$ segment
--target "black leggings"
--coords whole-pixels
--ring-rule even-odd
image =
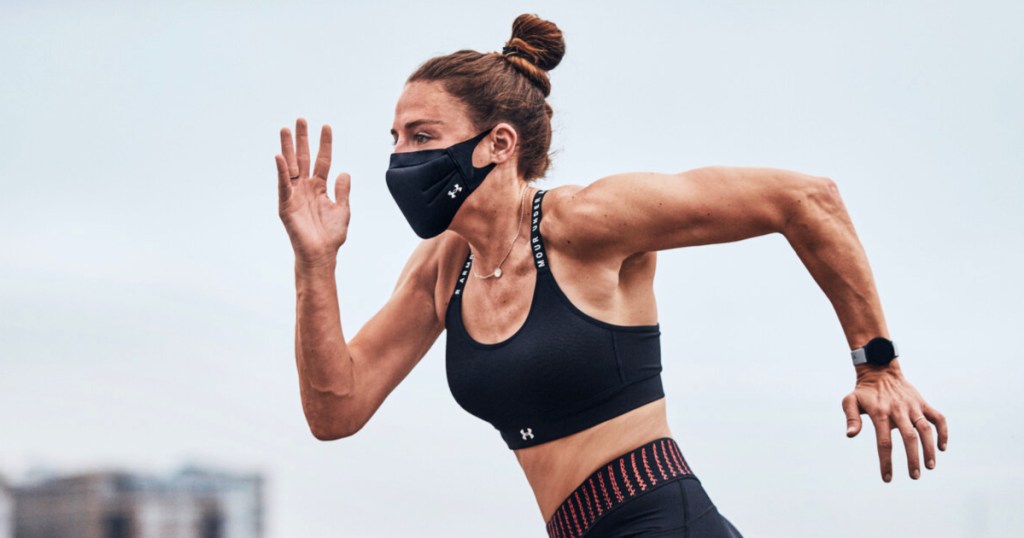
[[[577,537],[600,538],[653,537],[723,538],[743,538],[734,526],[719,513],[697,477],[693,474],[674,440],[666,437],[649,442],[606,463],[587,478],[565,499],[547,523],[548,536],[552,538]]]

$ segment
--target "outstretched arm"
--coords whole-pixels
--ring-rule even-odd
[[[562,221],[572,224],[571,236],[590,248],[623,257],[640,252],[735,241],[771,233],[783,234],[834,307],[851,349],[859,348],[876,336],[890,337],[869,264],[834,180],[781,169],[711,166],[677,174],[633,173],[605,177],[571,194],[571,199],[559,205],[559,210],[573,213]],[[842,400],[850,438],[858,434],[861,428],[860,414],[869,414],[875,426],[882,478],[890,482],[892,473],[892,429],[899,429],[907,452],[909,473],[914,480],[920,476],[918,443],[922,444],[927,468],[935,467],[935,442],[930,422],[938,428],[938,449],[945,450],[948,434],[944,416],[928,404],[902,374],[897,358],[885,368],[866,364],[856,366],[856,388]]]

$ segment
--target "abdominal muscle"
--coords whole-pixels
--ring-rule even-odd
[[[670,437],[664,397],[577,433],[538,445],[514,451],[532,489],[545,522],[549,521],[557,508],[587,477],[607,462],[649,441],[663,437]]]

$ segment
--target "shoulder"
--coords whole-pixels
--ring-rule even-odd
[[[459,267],[470,251],[467,242],[454,232],[446,230],[435,237],[421,240],[411,253],[402,272],[402,275],[432,284],[444,276],[448,269]]]
[[[541,233],[548,248],[554,248],[578,258],[583,258],[595,255],[606,257],[616,250],[616,236],[613,231],[628,209],[616,203],[615,185],[609,185],[608,178],[603,178],[586,185],[566,185],[549,189],[544,198],[542,205]]]
[[[446,230],[437,236],[420,241],[411,253],[400,274],[394,292],[405,295],[410,294],[432,302],[439,319],[443,322],[444,314],[458,275],[460,268],[469,252],[469,247],[465,240],[454,232]]]
[[[452,231],[447,230],[431,240],[435,241],[433,262],[436,274],[433,292],[435,309],[439,320],[444,323],[449,302],[463,266],[470,252],[469,244],[464,238]]]
[[[438,236],[429,240],[435,242],[431,248],[433,252],[433,261],[438,275],[437,280],[438,284],[449,284],[453,287],[461,268],[470,252],[468,242],[454,231],[446,230]]]
[[[590,279],[600,280],[599,276],[614,274],[619,283],[653,279],[657,253],[653,251],[632,251],[628,243],[612,232],[620,226],[619,222],[625,209],[618,205],[599,180],[588,185],[566,185],[550,189],[544,198],[542,205],[541,233],[549,256],[555,251],[555,256],[562,259],[551,263],[566,267],[567,275],[588,275]]]
[[[555,257],[562,257],[562,264],[567,264],[574,269],[573,273],[585,274],[591,271],[611,271],[619,274],[620,279],[643,274],[653,276],[657,252],[637,252],[621,235],[625,227],[623,220],[629,210],[621,200],[617,201],[613,190],[619,186],[607,184],[610,176],[585,185],[565,185],[548,190],[542,204],[541,234],[547,251],[556,251]]]

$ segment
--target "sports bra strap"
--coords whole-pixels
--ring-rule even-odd
[[[455,297],[461,296],[466,280],[467,280],[472,260],[472,251],[467,256],[467,257],[462,269],[457,280],[453,294]]]
[[[547,190],[538,190],[534,196],[531,225],[531,249],[533,253],[533,260],[538,271],[547,271],[549,269],[542,237],[540,232],[541,208],[541,202]]]
[[[533,203],[531,227],[531,250],[533,253],[533,260],[538,271],[548,271],[548,266],[543,241],[540,233],[541,207],[541,202],[547,190],[539,190],[535,193]],[[461,297],[462,292],[469,275],[471,265],[473,258],[472,251],[467,256],[467,257],[456,283],[453,293],[453,297]]]

